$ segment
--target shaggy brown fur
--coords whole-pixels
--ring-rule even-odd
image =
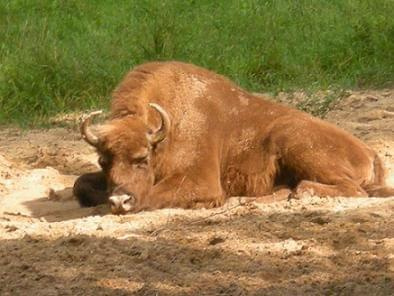
[[[295,197],[307,192],[321,196],[394,196],[394,189],[385,186],[383,166],[376,153],[360,140],[335,126],[305,113],[252,95],[224,77],[194,65],[177,62],[155,62],[142,65],[129,72],[114,92],[111,106],[112,118],[101,130],[98,152],[107,162],[109,167],[106,173],[109,181],[109,188],[121,188],[121,194],[133,195],[133,211],[170,207],[187,208],[220,206],[229,196],[261,196],[272,194],[275,186],[285,185],[292,190]],[[158,113],[147,105],[152,102],[158,104],[166,110],[171,120],[171,127],[166,139],[155,147],[150,146],[148,134],[160,124]]]

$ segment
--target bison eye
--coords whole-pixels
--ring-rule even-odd
[[[108,166],[108,159],[106,157],[100,156],[98,160],[99,165],[103,168],[109,167]]]

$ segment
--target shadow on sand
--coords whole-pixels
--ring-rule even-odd
[[[52,192],[48,196],[36,199],[29,200],[22,203],[29,211],[32,218],[43,218],[49,222],[57,222],[81,218],[94,215],[98,215],[101,216],[109,213],[109,209],[107,205],[102,205],[95,207],[81,208],[79,204],[71,192],[73,188],[68,188],[61,190]]]

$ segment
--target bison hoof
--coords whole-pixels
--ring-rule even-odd
[[[134,210],[136,204],[136,200],[135,196],[126,194],[122,194],[124,195],[114,195],[109,198],[109,201],[111,209],[112,214],[126,214],[124,213],[130,212]]]
[[[310,188],[298,188],[290,194],[288,199],[290,200],[293,199],[298,199],[309,198],[315,195],[314,190]]]

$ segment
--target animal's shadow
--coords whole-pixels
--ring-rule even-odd
[[[81,207],[76,199],[72,194],[72,188],[69,187],[62,190],[54,191],[50,191],[48,195],[43,197],[23,202],[22,204],[28,208],[30,212],[30,216],[34,218],[42,218],[49,222],[57,222],[81,218],[91,216],[102,216],[110,213],[107,205],[105,204],[94,207]]]

